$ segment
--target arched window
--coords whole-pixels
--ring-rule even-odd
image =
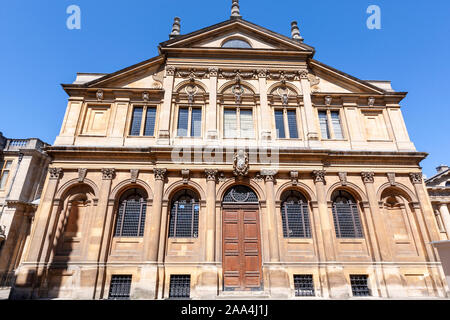
[[[236,185],[238,186],[231,187],[225,194],[223,200],[224,203],[253,203],[258,204],[259,202],[258,197],[254,191],[250,188],[246,186],[240,185]]]
[[[142,237],[144,233],[145,220],[146,216],[146,207],[147,205],[146,200],[147,196],[143,190],[134,188],[125,192],[120,199],[115,231],[115,237]]]
[[[232,39],[227,41],[221,46],[224,48],[252,48],[250,44],[246,41],[239,39]]]
[[[332,208],[333,217],[335,228],[337,238],[362,238],[363,234],[358,206],[353,196],[349,193],[342,190],[338,190],[333,193],[332,198],[333,203]]]
[[[199,215],[200,207],[198,197],[194,192],[188,189],[184,189],[177,193],[172,200],[169,225],[169,238],[198,238],[198,233]]]
[[[281,212],[283,228],[283,233],[285,238],[311,238],[311,233],[309,211],[308,203],[305,197],[298,191],[290,190],[283,194],[282,199],[281,208]]]

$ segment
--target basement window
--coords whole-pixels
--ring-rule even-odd
[[[131,275],[113,275],[111,279],[111,281],[109,295],[108,299],[111,300],[129,300],[130,296],[130,292],[132,277]]]
[[[350,275],[350,279],[351,283],[352,291],[353,296],[357,297],[366,296],[371,296],[371,294],[370,290],[368,286],[368,276],[366,275]]]
[[[190,275],[171,275],[170,279],[170,283],[169,298],[176,299],[185,299],[190,298]]]
[[[311,296],[315,296],[315,293],[313,281],[313,276],[311,275],[294,275],[294,280],[295,296],[300,297]]]

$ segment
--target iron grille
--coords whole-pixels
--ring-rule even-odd
[[[180,201],[175,201],[172,205],[169,226],[169,238],[185,237],[196,238],[198,237],[199,205],[195,200],[189,201],[184,200]]]
[[[333,203],[333,217],[335,228],[337,238],[362,238],[363,236],[362,228],[360,218],[359,211],[357,205],[353,203]]]
[[[311,275],[294,275],[294,280],[295,296],[315,296],[315,293],[313,281],[313,276]]]
[[[121,201],[119,207],[115,231],[115,237],[142,237],[144,233],[145,222],[146,216],[146,208],[147,204],[144,196],[140,194],[137,189],[132,189],[123,196],[124,200]]]
[[[225,194],[223,202],[226,203],[257,203],[259,202],[258,197],[254,191],[248,187],[239,185],[241,186],[236,186],[227,191],[227,193]]]
[[[113,275],[111,279],[111,283],[110,288],[108,300],[128,300],[130,297],[130,292],[132,277],[131,275]]]
[[[190,275],[171,275],[170,279],[170,283],[169,298],[190,298]]]
[[[281,209],[282,213],[283,232],[285,238],[311,238],[311,233],[308,204],[301,201],[292,201],[288,202],[284,202]]]
[[[370,290],[368,286],[368,276],[366,275],[350,275],[351,284],[353,296],[371,296],[371,294]]]

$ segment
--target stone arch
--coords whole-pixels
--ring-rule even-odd
[[[65,197],[70,191],[73,188],[80,185],[86,185],[92,188],[93,193],[95,198],[98,198],[99,192],[99,190],[97,186],[92,180],[88,179],[84,179],[84,181],[80,183],[78,179],[73,179],[68,181],[60,187],[56,193],[55,198],[57,200],[58,200]]]
[[[311,188],[305,184],[300,182],[297,183],[297,185],[293,185],[292,182],[287,182],[278,188],[278,189],[275,196],[275,201],[281,201],[281,197],[283,193],[289,190],[294,190],[298,191],[304,195],[308,200],[309,201],[317,201],[316,195],[315,194]]]
[[[292,84],[287,82],[284,84],[281,82],[276,82],[269,87],[267,91],[270,94],[277,94],[276,89],[278,89],[280,87],[286,87],[294,91],[294,92],[296,96],[300,95],[299,90],[296,86]]]
[[[238,35],[233,35],[226,38],[221,42],[220,47],[222,48],[224,44],[230,41],[235,40],[239,40],[243,41],[247,43],[252,47],[250,48],[254,48],[254,44],[252,40]]]
[[[163,201],[168,201],[172,199],[172,198],[179,190],[184,189],[190,189],[192,190],[199,195],[199,199],[202,203],[206,201],[206,194],[203,189],[199,184],[191,180],[186,183],[182,181],[178,181],[171,184],[166,190],[163,197]]]
[[[349,182],[344,186],[341,182],[337,182],[329,188],[327,194],[326,199],[331,202],[332,201],[331,197],[334,191],[338,190],[336,189],[341,189],[346,191],[350,193],[357,201],[367,202],[369,200],[368,199],[365,193],[360,187],[353,183]]]
[[[240,82],[241,86],[250,91],[250,94],[256,94],[258,91],[253,85],[246,81],[242,80]],[[236,81],[228,81],[219,88],[218,93],[223,94],[227,89],[236,84]],[[244,94],[246,94],[245,92]]]
[[[224,197],[226,192],[232,187],[238,185],[243,185],[248,187],[252,189],[256,194],[258,196],[259,202],[267,200],[266,199],[265,194],[261,187],[255,182],[251,180],[238,181],[234,179],[230,179],[221,186],[219,188],[216,193],[216,201],[218,201],[222,202],[223,198]]]
[[[380,187],[377,192],[377,198],[380,202],[381,200],[384,192],[389,189],[396,190],[401,194],[399,195],[403,195],[405,199],[409,202],[418,202],[418,200],[415,194],[406,186],[402,184],[396,182],[393,186],[391,183],[387,182],[381,186]]]
[[[119,198],[125,191],[134,187],[134,188],[139,187],[145,190],[148,196],[148,200],[153,200],[154,195],[153,194],[152,190],[148,184],[145,181],[138,179],[134,182],[130,179],[128,179],[121,182],[117,185],[114,188],[111,192],[109,198],[111,200],[115,200]]]
[[[193,84],[197,85],[203,92],[197,92],[205,94],[204,93],[208,92],[208,87],[207,89],[206,85],[199,81],[194,80],[194,81],[189,80],[185,80],[181,82],[174,88],[174,92],[176,92],[181,93],[181,89],[190,84],[192,85]]]

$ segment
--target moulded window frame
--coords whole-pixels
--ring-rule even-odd
[[[316,114],[317,114],[317,118],[316,119],[319,130],[320,136],[322,141],[348,141],[347,129],[344,123],[345,122],[345,118],[344,113],[342,108],[333,108],[335,107],[329,108],[317,107]],[[343,138],[338,140],[335,136],[334,128],[333,127],[331,113],[334,112],[338,112],[339,114],[340,124]],[[322,130],[321,130],[319,114],[321,112],[326,112],[327,114],[327,123],[328,129],[330,133],[330,138],[324,138],[322,135]]]
[[[239,105],[223,105],[222,110],[221,116],[222,138],[225,140],[242,139],[253,140],[257,140],[257,123],[256,105]],[[251,110],[252,112],[253,134],[252,138],[241,137],[241,124],[240,111],[242,110]],[[236,110],[236,127],[237,137],[225,137],[225,110]]]
[[[283,141],[289,140],[290,141],[302,141],[302,136],[303,130],[301,130],[302,118],[301,119],[300,108],[297,106],[290,106],[272,105],[272,121],[276,136],[276,140]],[[275,118],[275,112],[281,110],[283,111],[283,120],[285,132],[285,138],[279,138],[276,132],[277,130]],[[298,138],[291,138],[290,133],[287,113],[289,111],[295,111],[296,116],[297,132]]]
[[[203,139],[205,122],[205,109],[203,104],[191,104],[193,105],[185,104],[178,104],[174,110],[173,121],[173,128],[172,130],[174,134],[173,136],[177,139]],[[188,121],[187,136],[178,136],[178,124],[179,112],[180,108],[188,108]],[[200,136],[191,136],[192,122],[192,109],[200,109],[202,114],[201,115],[201,132]]]
[[[158,120],[159,116],[159,105],[155,104],[150,104],[134,103],[132,104],[131,105],[131,110],[128,118],[127,123],[128,124],[126,129],[127,134],[127,138],[155,138],[159,128],[159,124]],[[134,109],[137,107],[142,107],[143,111],[141,121],[141,126],[140,131],[138,136],[132,135],[130,133],[132,126],[133,115]],[[147,118],[147,109],[149,108],[155,108],[156,110],[155,122],[154,127],[154,132],[152,136],[148,136],[144,135],[145,126]]]

